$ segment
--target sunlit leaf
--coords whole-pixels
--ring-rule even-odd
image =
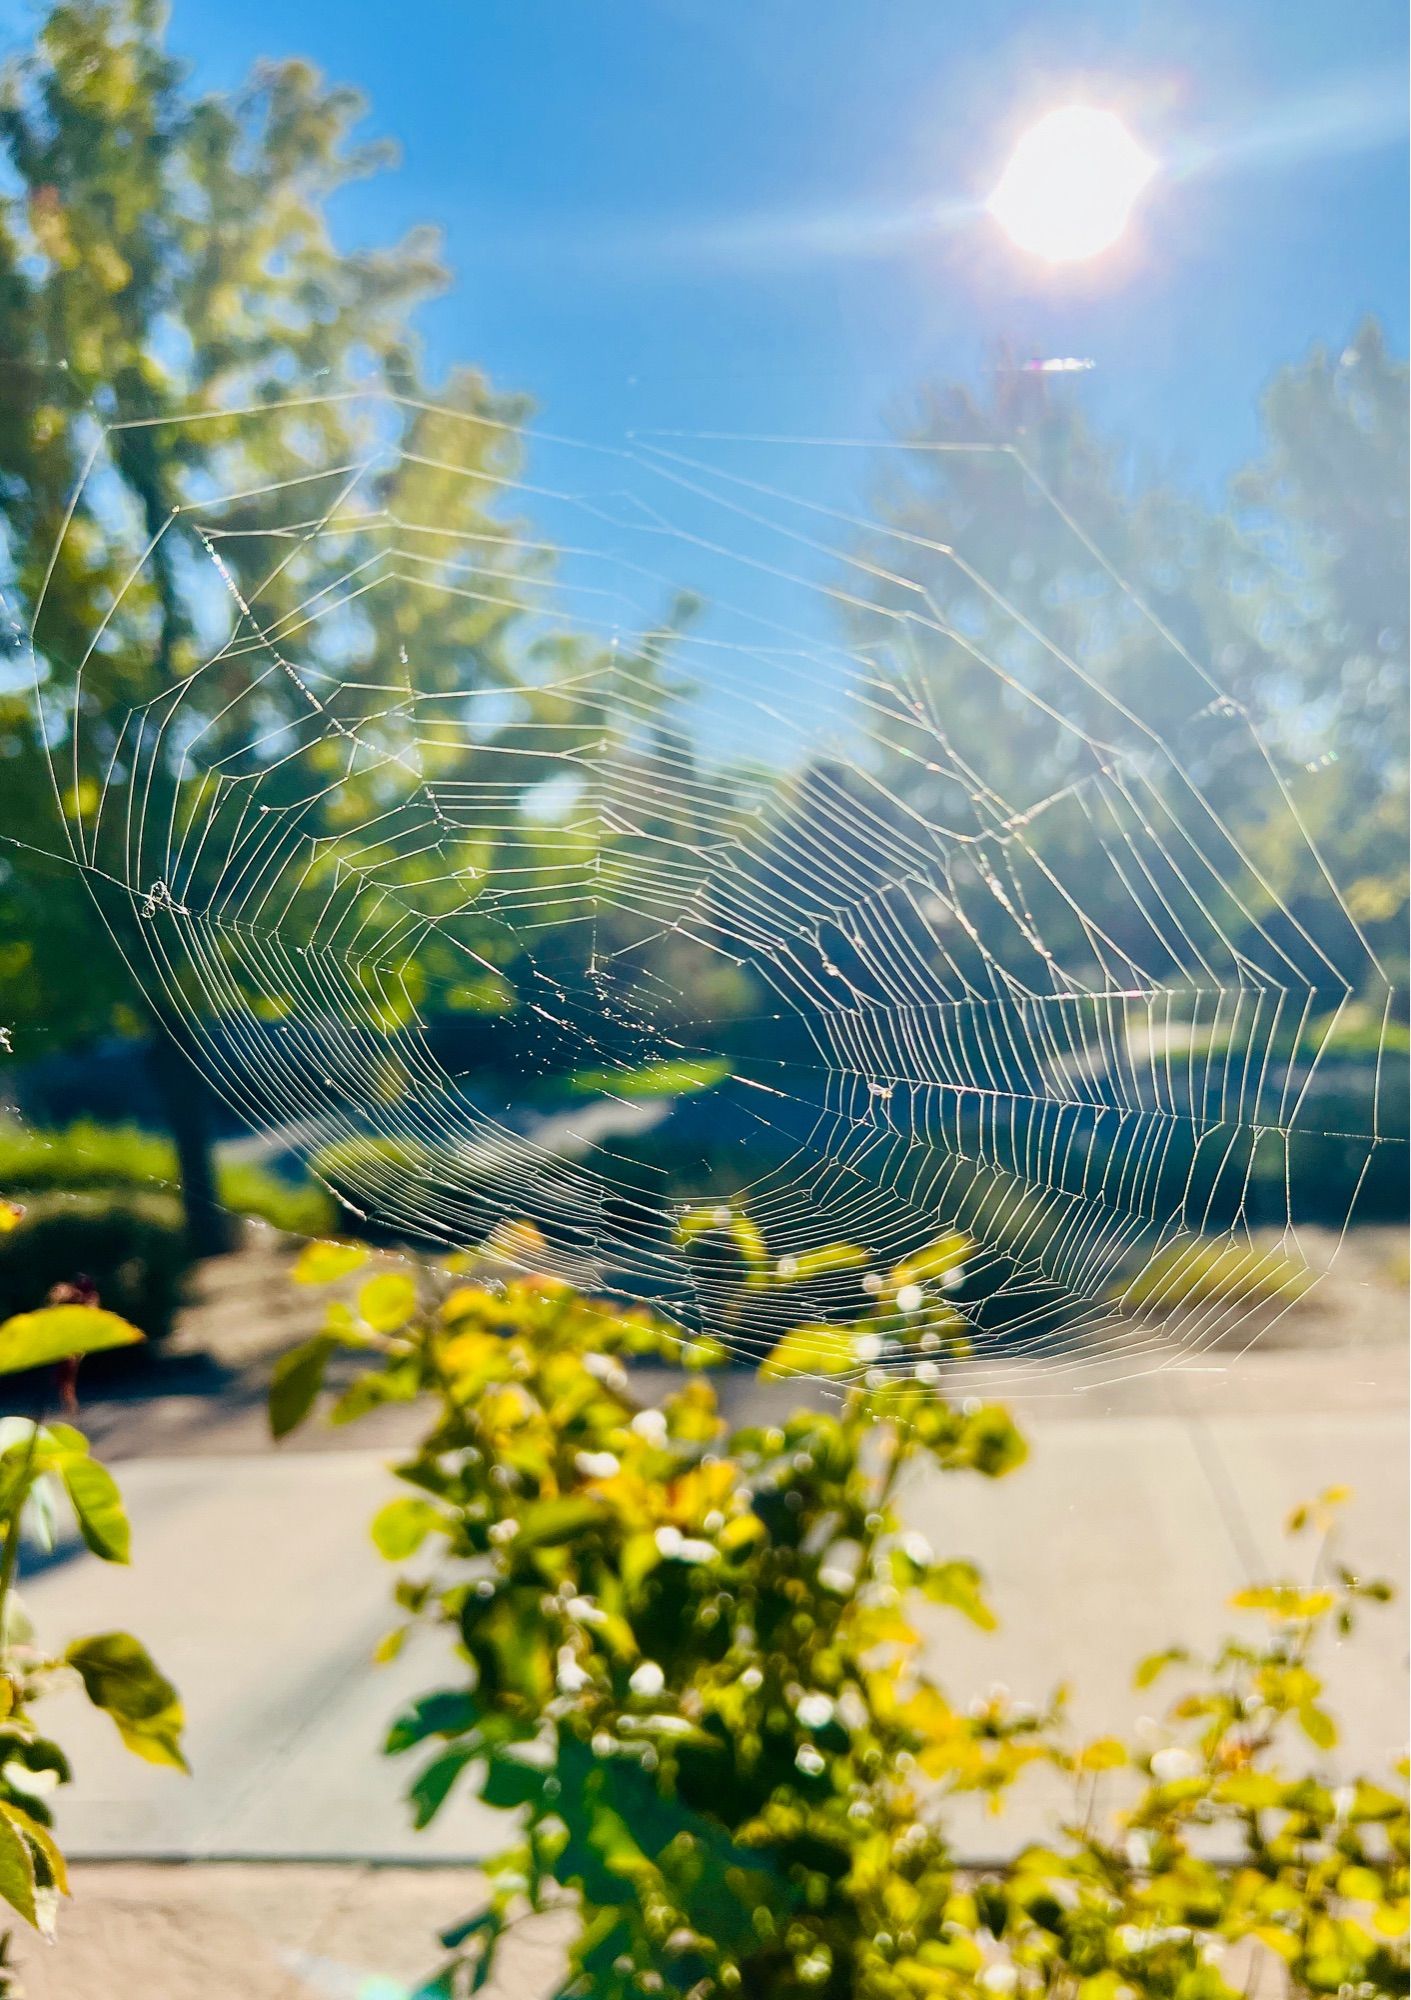
[[[35,1862],[32,1848],[9,1814],[0,1814],[0,1896],[30,1924],[37,1927],[38,1919],[35,1890]]]
[[[370,1532],[375,1545],[383,1556],[390,1561],[402,1561],[415,1553],[428,1534],[442,1525],[442,1515],[430,1501],[407,1497],[395,1499],[385,1504],[373,1518]]]
[[[360,1288],[358,1296],[358,1309],[363,1319],[377,1332],[388,1334],[398,1331],[410,1319],[416,1308],[417,1292],[414,1280],[405,1274],[388,1272],[373,1277]]]
[[[306,1245],[296,1261],[291,1274],[295,1282],[306,1285],[320,1285],[330,1283],[360,1268],[367,1260],[369,1253],[365,1246],[347,1242],[329,1240],[312,1242]]]
[[[691,1095],[714,1088],[731,1074],[732,1063],[725,1057],[704,1057],[651,1064],[636,1068],[585,1070],[571,1077],[571,1088],[578,1093],[619,1095],[630,1098]]]
[[[975,1246],[971,1238],[963,1233],[954,1231],[946,1233],[896,1266],[890,1277],[895,1289],[940,1278],[958,1269],[974,1254]]]
[[[76,1641],[68,1647],[63,1658],[78,1672],[91,1702],[111,1716],[127,1748],[148,1761],[187,1769],[180,1742],[185,1717],[175,1688],[159,1671],[144,1647],[128,1633],[108,1632]]]
[[[783,1335],[759,1370],[761,1380],[781,1379],[791,1375],[808,1374],[835,1376],[849,1373],[859,1366],[856,1337],[845,1327],[820,1324],[801,1326]]]
[[[130,1554],[130,1528],[117,1484],[106,1468],[90,1457],[67,1453],[60,1457],[58,1467],[85,1543],[94,1554],[105,1560],[126,1564]]]
[[[1335,1721],[1331,1715],[1310,1700],[1299,1705],[1297,1713],[1300,1726],[1310,1741],[1319,1749],[1330,1749],[1337,1743],[1338,1733]]]
[[[145,1337],[141,1331],[115,1313],[90,1305],[59,1305],[15,1315],[0,1324],[0,1374],[19,1372],[71,1358],[141,1343]]]

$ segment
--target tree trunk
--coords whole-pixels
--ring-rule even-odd
[[[218,1202],[213,1146],[209,1090],[203,1077],[165,1026],[158,1022],[150,1050],[152,1072],[177,1152],[188,1244],[194,1257],[220,1255],[236,1247],[235,1221]]]

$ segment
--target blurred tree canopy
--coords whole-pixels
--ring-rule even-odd
[[[386,933],[389,906],[404,917],[387,966],[363,973],[382,1028],[406,1026],[409,1009],[521,1018],[492,1048],[522,1075],[581,1066],[516,1005],[517,978],[583,983],[592,951],[581,879],[595,861],[592,835],[531,804],[590,707],[627,785],[634,758],[671,755],[683,782],[659,810],[689,835],[694,752],[665,722],[671,640],[692,609],[684,599],[611,659],[593,639],[541,614],[549,556],[507,512],[525,407],[467,368],[428,384],[412,322],[418,306],[448,282],[434,230],[420,228],[392,246],[344,253],[330,235],[326,209],[338,189],[389,164],[390,149],[358,140],[363,102],[298,60],[261,64],[233,97],[198,95],[163,45],[164,11],[151,0],[70,0],[53,8],[0,85],[0,142],[9,172],[0,207],[0,577],[11,660],[0,682],[0,752],[8,766],[0,871],[0,967],[22,1052],[148,1028],[202,1249],[220,1238],[198,1080],[175,1051],[200,1039],[236,955],[215,935],[208,981],[162,968],[144,996],[118,952],[96,942],[90,889],[121,932],[134,918],[133,882],[202,911],[232,849],[221,844],[244,810],[238,784],[215,816],[179,886],[166,882],[171,827],[191,823],[216,775],[258,784],[261,812],[289,817],[282,859],[306,893],[281,929],[286,972],[325,896],[363,882],[346,919],[354,935]],[[516,901],[467,890],[495,869],[534,888],[534,971],[514,922]],[[728,1012],[739,996],[714,964],[669,982]],[[274,979],[255,1010],[271,1021],[298,999]],[[83,871],[52,858],[61,813]],[[310,734],[308,671],[323,690]],[[606,920],[601,950],[625,943]],[[628,869],[633,832],[616,837]],[[473,748],[475,787],[460,785]],[[463,919],[455,939],[436,920]]]
[[[261,64],[234,97],[196,96],[163,45],[163,10],[151,0],[74,0],[49,11],[29,52],[9,65],[0,88],[0,143],[7,169],[0,215],[0,573],[13,656],[0,688],[8,850],[0,860],[0,950],[11,1025],[67,1040],[142,1024],[141,1003],[118,955],[93,944],[93,910],[77,870],[45,864],[33,850],[49,844],[55,804],[22,638],[37,614],[36,663],[42,678],[84,670],[84,719],[100,742],[202,661],[199,609],[190,587],[194,524],[178,511],[196,495],[257,489],[314,448],[334,467],[357,455],[352,416],[335,401],[281,411],[273,406],[312,383],[326,397],[372,377],[413,398],[421,388],[412,314],[448,281],[433,230],[419,229],[393,245],[348,253],[334,246],[325,211],[337,189],[388,164],[389,148],[359,142],[362,100],[298,60]],[[437,387],[437,403],[487,423],[462,425],[455,458],[485,479],[439,480],[433,466],[448,418],[427,413],[414,423],[423,463],[404,456],[382,485],[381,503],[462,531],[484,528],[487,497],[513,461],[513,424],[522,410],[468,371]],[[370,648],[414,644],[420,671],[441,684],[465,671],[468,651],[494,673],[496,637],[508,614],[454,595],[445,548],[429,547],[418,589],[380,595],[364,620]],[[268,550],[227,511],[223,555],[239,586],[260,572],[267,624],[318,590],[318,550],[270,588]],[[190,1075],[168,1072],[168,1095],[189,1192],[214,1215]],[[65,529],[66,515],[100,425],[107,425],[107,483]],[[270,404],[268,420],[240,427],[220,413]],[[233,692],[234,667],[210,688],[215,710]],[[129,578],[133,542],[149,551],[136,583]],[[275,676],[266,685],[272,709],[291,698]],[[71,822],[82,822],[86,799],[61,799]],[[324,511],[333,491],[309,496]]]
[[[1038,371],[1001,367],[984,398],[956,385],[927,392],[900,436],[916,449],[878,479],[872,511],[879,525],[860,552],[875,569],[877,614],[861,611],[852,620],[857,642],[889,656],[953,751],[950,773],[916,752],[902,711],[878,730],[885,775],[911,806],[973,835],[995,831],[994,804],[1023,812],[1097,772],[1102,750],[1145,751],[1134,716],[1176,754],[1242,841],[1268,886],[1338,964],[1345,942],[1312,850],[1288,837],[1288,806],[1220,741],[1218,700],[1225,696],[1253,721],[1349,909],[1396,985],[1405,986],[1407,881],[1407,373],[1371,322],[1336,356],[1320,349],[1278,373],[1264,397],[1262,449],[1218,505],[1134,476],[1121,448],[1090,425],[1077,398]],[[1113,881],[1110,912],[1094,879],[1092,911],[1120,932],[1132,899]],[[964,799],[955,769],[979,779]],[[1044,837],[1061,843],[1068,835],[1061,820]]]

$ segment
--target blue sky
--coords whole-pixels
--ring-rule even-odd
[[[1399,350],[1406,344],[1405,6],[1399,1],[1102,0],[1084,5],[986,0],[652,0],[303,0],[296,10],[269,0],[174,0],[171,37],[207,85],[232,86],[258,56],[300,52],[369,95],[372,129],[400,141],[401,169],[348,192],[337,220],[348,239],[376,240],[424,218],[441,224],[458,284],[425,318],[434,360],[476,359],[506,386],[529,390],[552,428],[605,440],[639,424],[871,436],[920,379],[975,375],[999,338],[1027,352],[1092,358],[1082,393],[1161,463],[1201,484],[1216,481],[1253,443],[1256,394],[1272,368],[1318,340],[1340,344],[1364,312],[1380,314]],[[992,187],[1014,132],[1038,111],[1072,98],[1113,103],[1164,165],[1129,243],[1098,265],[1048,272],[1017,254],[974,207]]]
[[[1138,464],[1213,495],[1256,444],[1258,394],[1273,370],[1320,340],[1338,349],[1365,313],[1381,317],[1398,352],[1407,347],[1406,18],[1404,0],[771,0],[299,0],[172,0],[171,40],[205,88],[234,88],[261,56],[304,55],[369,99],[368,134],[396,139],[402,164],[340,196],[334,222],[344,242],[384,242],[423,220],[439,224],[457,283],[423,318],[432,365],[471,360],[536,401],[542,428],[610,446],[653,428],[879,438],[922,381],[980,377],[1001,341],[1019,356],[1073,355],[1094,363],[1069,389],[1132,442]],[[1046,269],[1016,252],[982,210],[1015,137],[1044,110],[1072,101],[1113,105],[1161,166],[1126,241],[1093,265]],[[819,639],[837,624],[823,600],[754,566],[717,565],[698,548],[667,555],[673,579]],[[855,504],[864,453],[749,467],[846,508]],[[678,492],[667,501],[676,525],[708,538],[732,525]],[[562,547],[583,532],[583,523],[540,501],[536,525]],[[0,0],[12,30],[33,18],[33,0]],[[670,591],[647,586],[640,618],[660,615]],[[560,464],[542,447],[530,469],[552,484]]]

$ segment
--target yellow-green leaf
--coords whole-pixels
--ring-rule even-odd
[[[729,1351],[720,1341],[709,1335],[700,1335],[683,1343],[680,1350],[680,1359],[686,1368],[696,1370],[723,1366],[730,1360]]]
[[[428,1534],[441,1525],[441,1514],[430,1501],[409,1497],[389,1501],[374,1515],[370,1530],[373,1542],[383,1556],[390,1561],[404,1560],[414,1553]]]
[[[0,1374],[23,1371],[78,1356],[140,1343],[145,1337],[141,1331],[116,1314],[96,1306],[66,1305],[42,1308],[13,1316],[0,1324]]]
[[[806,1283],[833,1272],[865,1267],[870,1261],[869,1252],[863,1247],[843,1242],[837,1242],[781,1260],[775,1270],[776,1280],[792,1283]]]
[[[1276,1619],[1299,1621],[1315,1619],[1324,1615],[1336,1605],[1337,1599],[1332,1591],[1321,1589],[1305,1589],[1289,1584],[1271,1584],[1250,1587],[1235,1593],[1230,1600],[1231,1606],[1238,1609],[1259,1610]]]
[[[1338,1739],[1338,1732],[1334,1718],[1311,1701],[1305,1701],[1298,1708],[1298,1721],[1304,1733],[1315,1746],[1321,1749],[1329,1749],[1335,1746]]]
[[[363,1319],[378,1333],[394,1333],[406,1324],[416,1309],[417,1295],[415,1282],[406,1274],[389,1272],[374,1276],[361,1287],[358,1296],[358,1308]]]
[[[918,1580],[923,1593],[928,1600],[955,1609],[984,1631],[995,1629],[997,1621],[984,1598],[981,1575],[972,1563],[956,1559],[928,1566]]]
[[[1148,1655],[1140,1661],[1134,1673],[1134,1687],[1139,1690],[1150,1687],[1170,1666],[1184,1662],[1190,1657],[1185,1648],[1179,1647],[1170,1647]]]
[[[90,1701],[110,1715],[128,1749],[148,1761],[188,1769],[179,1744],[185,1717],[175,1688],[159,1671],[144,1647],[130,1634],[109,1631],[71,1643],[63,1657],[79,1673]]]
[[[43,1865],[42,1869],[36,1868],[36,1877],[42,1873],[46,1879],[43,1886],[50,1886],[66,1897],[70,1892],[65,1858],[49,1830],[20,1808],[0,1799],[0,1813],[29,1844]]]
[[[369,1253],[364,1246],[346,1242],[328,1240],[312,1242],[306,1245],[293,1267],[292,1276],[296,1282],[307,1285],[328,1284],[361,1267],[366,1261]]]
[[[37,1927],[38,1919],[35,1897],[35,1871],[33,1850],[7,1814],[0,1814],[0,1896],[30,1924]]]
[[[826,1324],[795,1327],[780,1340],[759,1370],[760,1380],[772,1380],[800,1374],[836,1376],[850,1372],[859,1366],[856,1340],[849,1329]]]
[[[962,1232],[948,1232],[900,1263],[890,1275],[895,1288],[939,1278],[959,1268],[973,1254],[975,1246],[970,1238]]]
[[[1079,1769],[1086,1772],[1100,1772],[1122,1767],[1127,1761],[1126,1749],[1119,1739],[1110,1736],[1096,1739],[1086,1744],[1079,1753],[1077,1763]]]
[[[83,1540],[94,1554],[107,1561],[127,1563],[130,1555],[130,1528],[116,1482],[106,1468],[91,1457],[65,1454],[59,1458],[58,1467],[74,1511]]]

